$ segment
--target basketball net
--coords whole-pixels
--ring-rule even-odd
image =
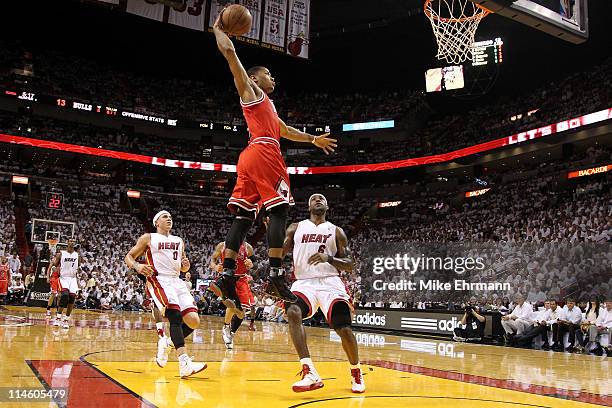
[[[476,31],[481,20],[490,13],[489,11],[469,0],[426,0],[424,6],[424,11],[426,15],[430,20],[437,43],[438,49],[436,56],[439,60],[443,59],[452,64],[458,64],[467,60],[472,60],[472,48],[474,41]]]
[[[58,240],[54,239],[47,239],[47,241],[51,257],[55,256],[57,248]]]

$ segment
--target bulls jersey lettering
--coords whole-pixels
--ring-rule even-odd
[[[147,263],[155,270],[155,275],[170,276],[179,276],[181,267],[181,263],[183,251],[183,242],[181,238],[171,235],[166,236],[162,234],[154,233],[150,233],[151,241],[146,253]]]
[[[60,273],[60,277],[76,277],[77,272],[79,267],[79,258],[78,253],[74,251],[70,253],[70,252],[62,250],[61,252]]]
[[[321,263],[317,265],[312,265],[308,264],[308,259],[314,254],[318,252],[333,256],[337,254],[336,237],[336,226],[328,221],[317,226],[311,220],[304,220],[299,223],[294,236],[293,261],[294,259],[294,274],[297,280],[301,279],[320,278],[339,275],[338,270],[332,265],[328,263]]]

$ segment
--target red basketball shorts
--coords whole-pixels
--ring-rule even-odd
[[[238,207],[248,211],[253,211],[256,215],[262,207],[267,210],[282,204],[294,205],[294,201],[290,191],[290,183],[285,164],[280,151],[276,145],[258,143],[247,146],[240,155],[237,166],[237,181],[227,207],[235,214]]]
[[[60,292],[59,277],[57,276],[51,276],[50,279],[50,287],[51,293],[56,294]]]
[[[255,304],[254,299],[249,283],[249,279],[246,275],[242,275],[235,283],[236,293],[239,300],[243,309],[252,307]]]
[[[8,280],[0,280],[0,295],[6,295],[8,291]]]

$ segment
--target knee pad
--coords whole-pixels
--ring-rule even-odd
[[[68,290],[62,290],[60,295],[59,302],[59,306],[62,308],[64,308],[68,306],[70,294]]]
[[[225,244],[225,248],[238,252],[240,247],[246,236],[254,220],[254,213],[240,209],[237,212],[226,238]]]
[[[350,309],[347,303],[343,301],[341,301],[334,304],[332,308],[331,315],[331,326],[336,330],[346,327],[351,327],[352,320],[351,317]]]
[[[176,325],[181,326],[183,322],[182,317],[180,311],[172,309],[166,309],[166,310],[165,314],[169,321],[170,325]]]
[[[166,309],[166,316],[170,323],[170,336],[173,344],[176,349],[183,347],[185,343],[184,340],[183,324],[181,314],[179,311],[171,309]]]
[[[269,217],[270,219],[267,232],[268,244],[269,248],[281,248],[283,247],[286,230],[286,223],[288,216],[289,204],[284,204],[273,207],[269,212]]]

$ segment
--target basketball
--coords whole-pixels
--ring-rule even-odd
[[[236,4],[232,4],[222,11],[221,21],[223,30],[232,35],[240,36],[245,34],[251,30],[252,20],[252,16],[249,10],[244,6]]]

